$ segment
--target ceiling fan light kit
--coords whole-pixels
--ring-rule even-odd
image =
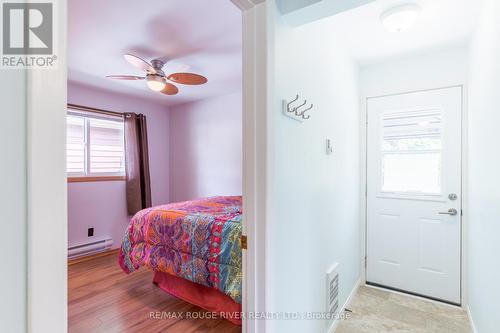
[[[155,74],[148,74],[146,78],[147,82],[147,86],[152,90],[158,92],[162,91],[165,87],[166,86],[166,82],[165,78]]]
[[[132,54],[125,54],[124,56],[125,60],[134,66],[146,72],[146,76],[144,77],[125,75],[107,75],[108,78],[120,80],[146,80],[146,83],[149,89],[153,91],[162,93],[168,95],[174,95],[178,93],[179,89],[174,85],[166,81],[171,81],[175,83],[187,85],[201,85],[207,83],[208,81],[204,76],[192,73],[174,73],[166,76],[162,69],[165,65],[165,61],[158,59],[154,59],[149,63],[142,59]]]

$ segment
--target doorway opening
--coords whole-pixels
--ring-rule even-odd
[[[67,53],[67,7],[65,1],[54,8],[54,17],[59,21],[58,32],[58,59],[61,65],[52,71],[27,71],[28,121],[28,189],[30,194],[28,206],[28,288],[28,327],[35,327],[41,331],[67,331],[67,250],[67,186],[66,153],[67,93],[66,67]],[[234,4],[241,12],[243,31],[242,50],[244,79],[243,84],[243,136],[242,145],[242,192],[244,200],[243,233],[248,236],[248,250],[242,252],[243,268],[243,311],[263,312],[263,302],[256,301],[264,299],[265,264],[256,258],[264,257],[265,248],[261,244],[265,240],[261,235],[267,217],[265,211],[257,210],[257,202],[265,202],[265,183],[258,175],[265,165],[266,150],[256,150],[257,142],[263,142],[257,134],[265,128],[266,118],[254,116],[266,113],[267,76],[262,63],[267,51],[266,30],[255,29],[266,22],[266,5],[254,0],[226,0]],[[242,331],[253,331],[262,326],[262,322],[243,320]],[[47,269],[47,259],[52,263],[52,269]],[[99,15],[110,14],[100,11]]]
[[[206,3],[178,1],[160,2],[146,8],[140,3],[124,5],[113,0],[105,5],[98,1],[68,2],[68,97],[67,120],[68,228],[68,324],[70,332],[129,330],[157,331],[166,328],[171,332],[187,330],[241,332],[243,302],[243,247],[240,239],[243,233],[243,68],[242,12],[228,0]],[[112,11],[115,15],[111,17],[99,14]]]

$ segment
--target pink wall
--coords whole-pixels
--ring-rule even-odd
[[[180,201],[202,197],[221,195],[241,195],[242,191],[242,98],[241,93],[236,93],[172,107],[170,109],[170,201]]]
[[[68,97],[69,103],[121,112],[133,112],[146,114],[148,121],[149,150],[153,205],[217,195],[241,195],[242,179],[242,98],[240,93],[232,94],[167,108],[149,101],[123,95],[117,95],[74,83],[68,83]],[[113,238],[115,242],[114,247],[118,247],[130,218],[126,213],[125,181],[113,182],[68,183],[68,212],[69,246],[109,237]],[[91,240],[87,236],[88,227],[95,227],[95,235]]]
[[[90,240],[87,236],[87,230],[90,226],[95,228],[95,235],[91,240],[97,240],[109,237],[113,238],[115,242],[114,247],[120,246],[121,240],[130,217],[126,213],[125,181],[115,181],[113,182],[74,183],[68,183],[68,212],[69,246],[85,243]],[[120,112],[131,112],[142,113],[147,116],[150,167],[153,205],[161,204],[169,202],[169,115],[168,108],[148,101],[123,95],[112,94],[70,82],[68,86],[68,103]]]

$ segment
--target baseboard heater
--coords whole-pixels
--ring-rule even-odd
[[[113,239],[109,238],[89,243],[73,246],[68,248],[68,258],[74,258],[82,256],[87,255],[93,254],[105,251],[111,248],[113,244]]]

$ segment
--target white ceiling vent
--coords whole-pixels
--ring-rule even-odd
[[[339,306],[339,273],[338,268],[340,264],[336,263],[327,271],[326,278],[327,285],[326,292],[327,290],[326,297],[326,311],[329,315],[330,320],[327,323],[327,325],[337,318],[338,313],[340,309]]]

